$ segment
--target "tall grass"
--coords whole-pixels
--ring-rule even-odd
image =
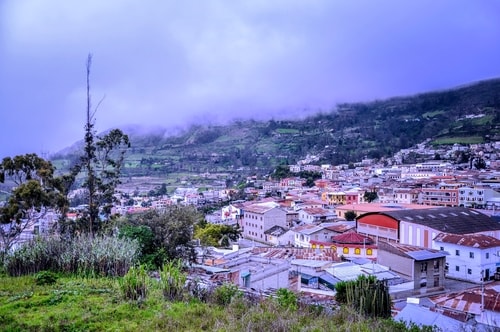
[[[182,270],[182,265],[181,260],[173,260],[164,264],[160,272],[160,283],[165,299],[172,301],[177,300],[182,300],[184,296],[184,290],[186,282],[187,276]]]
[[[136,241],[124,238],[122,239],[112,236],[93,237],[87,236],[79,236],[70,241],[66,241],[58,237],[39,237],[25,244],[15,251],[8,254],[4,263],[5,271],[12,276],[18,276],[36,273],[43,270],[57,272],[78,274],[88,276],[123,276],[136,261],[139,251],[139,246]]]
[[[150,282],[150,278],[143,264],[142,266],[136,267],[132,266],[128,271],[123,278],[119,280],[119,285],[124,299],[129,300],[145,300],[147,296]]]

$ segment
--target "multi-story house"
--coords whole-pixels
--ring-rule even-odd
[[[382,242],[379,243],[378,250],[377,263],[390,267],[391,270],[405,277],[414,282],[414,291],[418,291],[417,293],[444,289],[445,271],[445,260],[446,254],[438,250],[419,247],[410,245],[391,242]]]
[[[494,190],[490,188],[480,187],[461,187],[458,192],[459,196],[459,206],[470,208],[485,208],[488,201],[492,198],[499,198],[500,194]]]
[[[261,242],[265,242],[265,232],[275,226],[280,226],[287,229],[287,212],[275,202],[265,202],[245,206],[242,215],[241,224],[243,237]]]
[[[281,179],[279,186],[281,190],[287,190],[297,188],[302,188],[305,181],[302,179],[298,177],[294,177],[292,178],[285,178]]]
[[[304,207],[298,211],[298,217],[301,222],[308,223],[319,223],[323,222],[330,221],[336,218],[336,215],[333,210],[315,207]]]
[[[482,234],[468,234],[460,235],[454,234],[440,233],[434,239],[434,244],[435,248],[448,253],[446,258],[447,270],[447,276],[450,277],[469,281],[479,283],[483,281],[492,279],[496,273],[500,273],[500,239]]]
[[[343,191],[327,191],[322,193],[321,198],[323,201],[327,202],[328,205],[342,205],[346,204],[346,193]]]
[[[412,188],[400,188],[386,187],[378,191],[379,197],[379,202],[383,203],[402,204],[417,204],[418,200],[419,193],[420,191],[416,189]]]
[[[296,227],[292,229],[295,235],[295,239],[294,244],[296,247],[309,248],[313,246],[312,242],[317,243],[319,242],[324,243],[329,243],[333,245],[331,238],[338,233],[328,228],[335,223],[323,223],[318,225],[312,224],[308,224]]]
[[[419,199],[418,200],[420,204],[438,206],[455,207],[459,205],[458,197],[459,189],[462,185],[458,183],[448,183],[442,182],[438,184],[428,184],[423,186],[419,195]]]

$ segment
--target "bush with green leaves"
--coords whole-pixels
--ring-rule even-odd
[[[298,298],[296,294],[292,291],[288,289],[284,288],[281,288],[277,290],[276,295],[276,299],[279,305],[283,308],[291,310],[297,310],[298,308]]]
[[[50,285],[56,283],[58,277],[54,272],[48,271],[40,271],[34,275],[34,279],[36,284],[39,285]]]
[[[138,267],[131,267],[122,279],[119,280],[119,285],[122,295],[124,299],[129,300],[136,301],[145,300],[147,296],[150,283],[150,278],[144,266],[142,265]]]
[[[243,294],[239,289],[237,285],[230,283],[225,283],[220,286],[216,288],[212,294],[212,300],[217,304],[225,306],[231,303],[231,302],[233,298],[241,297],[244,295]]]

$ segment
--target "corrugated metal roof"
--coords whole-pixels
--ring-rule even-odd
[[[459,292],[446,294],[430,297],[430,300],[435,304],[440,307],[476,314],[476,315],[481,314],[481,286],[472,288]],[[497,289],[497,288],[500,283],[496,282],[492,284],[488,284],[484,286],[484,306],[486,310],[500,313],[500,294]]]
[[[461,235],[457,234],[439,233],[434,239],[434,241],[442,242],[470,247],[483,249],[487,248],[500,247],[500,239],[486,235],[482,234],[469,234]]]
[[[380,212],[380,213],[391,217],[399,221],[406,221],[408,217],[413,218],[412,223],[419,224],[433,228],[441,232],[456,234],[467,234],[484,232],[489,231],[500,230],[500,224],[490,217],[486,215],[466,208],[456,207],[436,207],[438,208],[420,210],[408,209],[393,211]],[[358,217],[362,218],[363,216]]]
[[[373,243],[372,239],[366,236],[364,236],[355,232],[347,232],[349,233],[340,234],[332,237],[332,242],[340,244],[364,244],[369,245]]]
[[[446,257],[446,253],[442,251],[415,246],[413,245],[381,241],[378,244],[379,249],[388,251],[395,252],[400,255],[406,256],[411,258],[417,261],[421,261],[433,259],[438,258]]]

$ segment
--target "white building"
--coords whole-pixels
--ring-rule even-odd
[[[493,278],[495,273],[500,271],[500,239],[482,234],[470,234],[460,235],[441,233],[434,238],[435,248],[450,254],[446,257],[447,271],[447,276],[450,277],[480,283],[482,279],[489,280]]]
[[[241,221],[242,233],[243,237],[249,239],[261,242],[265,242],[265,232],[275,226],[280,226],[287,229],[287,212],[274,202],[266,202],[264,203],[260,203],[249,205],[244,207],[243,216]]]
[[[493,198],[500,198],[500,194],[494,190],[489,188],[477,187],[461,187],[458,192],[459,202],[459,206],[471,208],[482,208],[486,207],[488,201],[489,201]]]

